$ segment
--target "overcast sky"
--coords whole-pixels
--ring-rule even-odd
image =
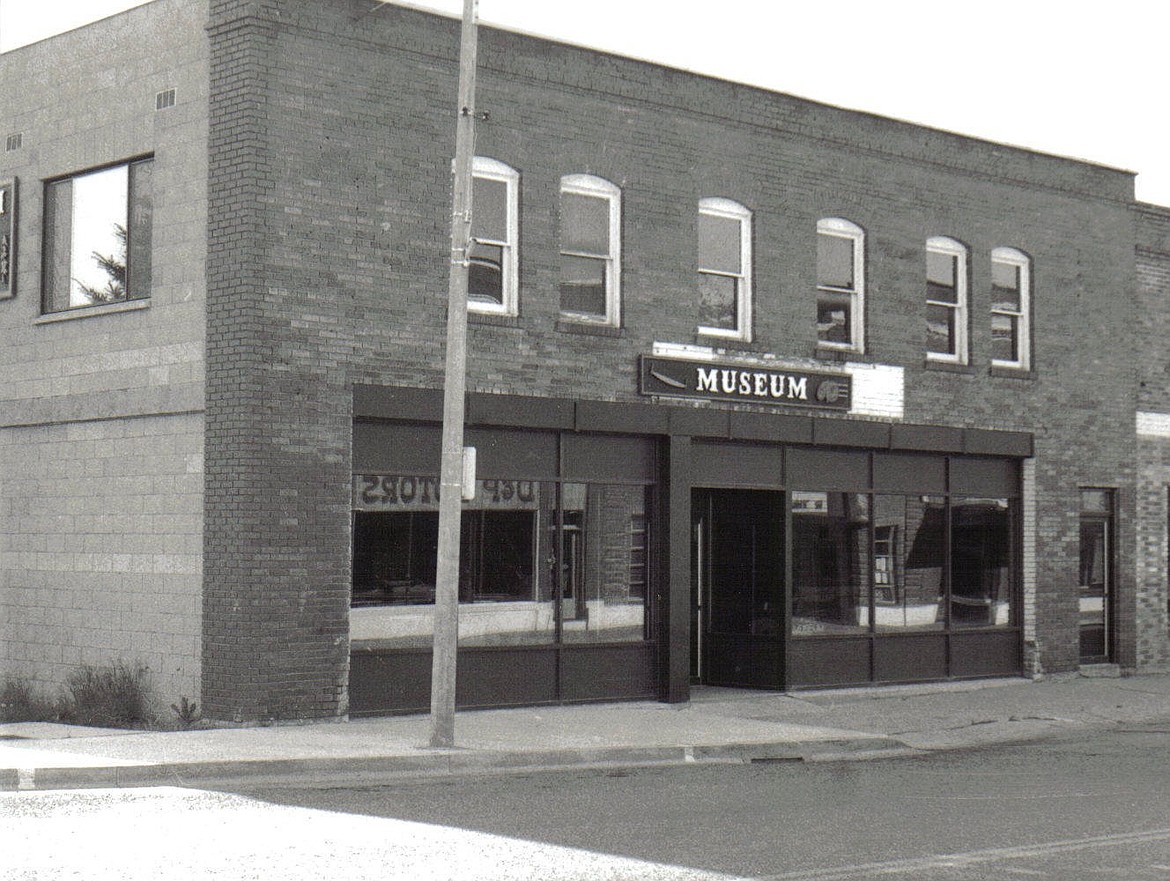
[[[1170,207],[1170,78],[1165,65],[1170,5],[1162,0],[1118,0],[1075,4],[1066,0],[982,0],[974,4],[931,0],[641,0],[479,0],[482,21],[926,125],[1138,172],[1137,198]],[[0,0],[0,52],[137,5],[135,0]],[[417,0],[413,5],[460,15],[463,0]]]

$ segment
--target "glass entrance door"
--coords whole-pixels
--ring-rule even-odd
[[[1080,661],[1084,663],[1099,663],[1111,661],[1113,656],[1112,635],[1112,494],[1110,490],[1086,489],[1081,492],[1079,583]]]
[[[783,686],[784,578],[784,493],[752,490],[704,490],[695,492],[693,543],[694,594],[692,672],[699,681],[716,685],[779,689]]]

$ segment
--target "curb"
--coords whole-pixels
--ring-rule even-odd
[[[85,767],[59,767],[20,769],[0,769],[0,792],[96,788],[128,788],[166,785],[193,786],[245,781],[275,783],[324,778],[347,782],[356,779],[403,779],[449,776],[521,773],[548,770],[658,766],[690,764],[854,761],[924,754],[892,738],[868,737],[849,740],[810,742],[785,741],[684,746],[575,748],[534,752],[456,750],[420,755],[345,758],[266,759]]]

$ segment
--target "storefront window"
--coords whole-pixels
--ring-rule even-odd
[[[793,634],[798,635],[859,632],[868,629],[871,586],[870,534],[871,526],[869,495],[840,492],[811,492],[793,491],[792,496],[792,593]]]
[[[876,495],[874,503],[874,568],[875,590],[874,620],[876,629],[882,631],[941,629],[945,626],[945,587],[944,583],[945,547],[945,503],[943,498],[926,496]]]
[[[647,489],[641,485],[564,484],[563,489],[564,519],[561,560],[562,574],[562,638],[564,642],[610,642],[643,640],[646,635],[646,537]]]
[[[985,626],[992,625],[1006,626],[1011,623],[1012,581],[1011,577],[1012,511],[1008,498],[964,498],[952,500],[951,520],[951,621],[953,627]]]
[[[461,522],[459,643],[463,646],[532,645],[554,643],[559,622],[564,642],[610,642],[646,639],[646,610],[648,491],[643,485],[620,486],[575,484],[519,480],[480,480],[474,501],[465,502]],[[438,534],[438,480],[430,477],[363,475],[355,477],[351,639],[385,648],[425,648],[432,644]]]

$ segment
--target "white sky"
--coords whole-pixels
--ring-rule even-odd
[[[1137,199],[1170,207],[1170,77],[1165,64],[1170,5],[1162,0],[1120,0],[1074,3],[1069,0],[980,0],[976,3],[933,0],[567,0],[479,0],[482,21],[926,125],[1138,172]],[[135,0],[0,0],[0,52],[139,4]],[[414,5],[460,15],[463,0],[415,0]]]

